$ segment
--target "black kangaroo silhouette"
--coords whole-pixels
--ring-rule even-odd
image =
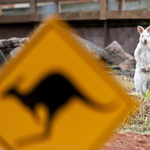
[[[28,94],[27,95],[23,95],[17,92],[17,87],[13,87],[6,92],[5,94],[7,95],[12,94],[16,96],[27,106],[34,112],[34,108],[35,106],[38,102],[42,102],[46,104],[49,110],[50,118],[51,121],[53,117],[53,116],[58,109],[62,106],[73,96],[77,96],[79,97],[85,102],[91,106],[95,107],[96,109],[98,106],[98,104],[88,100],[82,95],[81,95],[75,87],[66,79],[62,76],[57,74],[52,74],[54,75],[51,75],[45,79],[32,91]],[[46,129],[45,132],[46,135],[48,129]]]
[[[46,78],[32,91],[29,94],[23,95],[17,92],[17,87],[15,86],[9,89],[4,95],[6,96],[12,94],[16,96],[28,107],[34,112],[34,108],[37,103],[42,102],[46,104],[48,108],[49,112],[49,120],[47,120],[47,126],[46,126],[44,131],[41,136],[43,137],[41,138],[47,137],[50,133],[50,127],[52,120],[53,117],[55,113],[60,107],[65,105],[72,96],[76,96],[80,97],[80,99],[93,108],[97,110],[102,111],[108,106],[106,105],[97,103],[90,100],[89,100],[79,92],[71,82],[61,75],[57,74],[52,74]],[[112,108],[112,105],[114,102],[113,101],[109,104]],[[24,145],[24,144],[23,140],[21,144],[20,142],[18,145],[20,144]],[[26,142],[29,143],[29,142],[30,141]]]

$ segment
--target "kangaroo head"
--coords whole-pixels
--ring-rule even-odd
[[[137,29],[140,34],[139,42],[145,45],[150,42],[150,26],[148,26],[144,31],[144,28],[140,26],[138,26]]]

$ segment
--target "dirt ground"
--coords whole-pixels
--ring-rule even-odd
[[[109,140],[109,141],[104,144],[104,146],[103,146],[98,150],[150,150],[150,135],[146,134],[133,133],[129,132],[131,133],[119,133],[112,136]]]

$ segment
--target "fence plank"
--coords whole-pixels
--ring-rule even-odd
[[[99,11],[95,11],[97,12],[79,12],[65,13],[60,13],[60,16],[63,18],[61,19],[68,20],[99,20],[99,13],[100,15]]]
[[[30,0],[0,0],[0,4],[8,4],[21,3],[30,3]],[[65,1],[63,0],[37,0],[37,2],[45,2],[56,1],[54,2]],[[71,1],[69,0],[65,0],[66,1]]]
[[[150,11],[120,11],[122,12],[118,11],[107,11],[107,13],[106,18],[109,19],[150,19]]]
[[[108,20],[119,19],[129,19],[127,20],[134,19],[150,19],[150,11],[121,11],[123,12],[117,11],[107,11],[106,15],[106,19]],[[32,15],[25,15],[7,16],[0,16],[0,24],[5,23],[21,23],[38,22],[42,21],[43,14],[34,14]],[[61,18],[67,21],[78,20],[99,20],[100,12],[98,11],[94,12],[80,12],[64,13],[60,13]]]
[[[42,15],[40,14],[37,14],[33,15],[23,15],[9,16],[0,16],[0,24],[9,23],[25,23],[34,22],[38,22],[42,21]]]

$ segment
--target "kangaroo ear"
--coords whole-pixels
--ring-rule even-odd
[[[137,29],[139,33],[142,33],[144,29],[143,27],[139,26],[138,25]]]
[[[150,27],[149,25],[146,29],[147,32],[150,33]]]

